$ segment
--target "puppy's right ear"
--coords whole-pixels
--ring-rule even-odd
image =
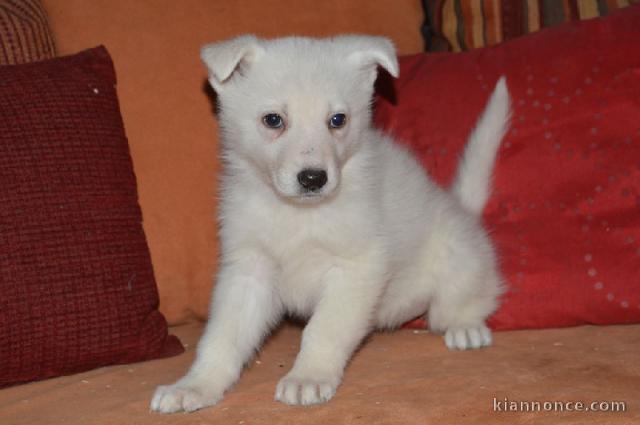
[[[235,72],[257,60],[264,53],[264,49],[260,45],[259,41],[254,35],[246,35],[225,41],[206,45],[201,48],[201,58],[207,67],[209,72],[209,81],[212,87],[217,91],[224,89],[224,84],[230,81]]]

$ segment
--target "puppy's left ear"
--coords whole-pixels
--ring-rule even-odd
[[[391,40],[385,37],[375,36],[346,36],[342,38],[348,43],[351,53],[347,55],[347,60],[358,68],[368,73],[371,79],[370,83],[373,84],[377,75],[377,67],[379,66],[385,69],[391,75],[396,78],[399,76],[399,67],[394,46]]]

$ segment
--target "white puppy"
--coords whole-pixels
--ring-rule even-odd
[[[303,332],[301,349],[290,372],[277,384],[275,398],[283,403],[304,405],[325,402],[335,394],[350,356],[373,328],[392,328],[426,313],[431,330],[442,333],[449,349],[477,348],[491,344],[491,334],[484,321],[497,307],[502,284],[492,245],[479,220],[490,191],[490,179],[496,152],[508,124],[510,101],[504,78],[499,80],[485,111],[471,135],[452,188],[448,193],[435,185],[410,153],[373,128],[370,109],[378,65],[397,77],[398,65],[393,45],[386,37],[344,36],[325,39],[293,38],[266,40],[245,36],[203,47],[202,58],[209,70],[209,81],[218,94],[225,166],[220,207],[221,260],[210,311],[210,318],[190,371],[174,384],[157,388],[150,409],[161,412],[193,411],[217,403],[236,380],[265,337],[286,313],[310,319]]]

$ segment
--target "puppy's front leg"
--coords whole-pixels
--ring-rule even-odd
[[[230,263],[223,264],[214,290],[209,321],[198,346],[196,358],[189,372],[182,378],[172,385],[158,387],[151,402],[151,410],[166,413],[182,411],[190,412],[217,403],[222,397],[224,392],[237,380],[244,365],[252,356],[265,335],[281,316],[282,312],[281,302],[273,287],[275,268],[271,261],[261,253],[248,253],[234,256],[239,259]]]
[[[340,382],[346,365],[353,352],[371,328],[372,316],[380,291],[377,285],[360,273],[334,269],[326,275],[327,281],[324,293],[303,333],[301,349],[291,370],[277,385],[275,400],[294,405],[300,404],[305,405],[326,402],[333,396]]]

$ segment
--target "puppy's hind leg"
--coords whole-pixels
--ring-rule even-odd
[[[273,288],[275,267],[267,257],[259,253],[250,252],[235,256],[238,260],[223,264],[214,290],[209,321],[198,346],[196,358],[189,372],[182,378],[172,385],[158,387],[151,402],[151,410],[164,413],[183,411],[191,412],[217,403],[222,397],[224,392],[237,380],[244,365],[252,356],[265,335],[281,316],[282,312],[281,303]]]
[[[443,333],[446,346],[452,350],[460,350],[473,349],[491,345],[492,341],[491,331],[485,324],[486,319],[494,312],[498,304],[498,298],[501,292],[501,281],[495,270],[487,269],[483,273],[467,276],[459,273],[451,277],[458,280],[451,280],[439,286],[431,301],[427,316],[430,329],[436,332]]]
[[[490,241],[482,229],[474,222],[458,219],[441,223],[434,235],[433,247],[430,251],[432,260],[428,268],[434,281],[427,317],[430,329],[443,334],[447,348],[462,350],[490,345],[492,341],[490,331],[485,324],[486,319],[496,310],[503,287],[494,252]]]

